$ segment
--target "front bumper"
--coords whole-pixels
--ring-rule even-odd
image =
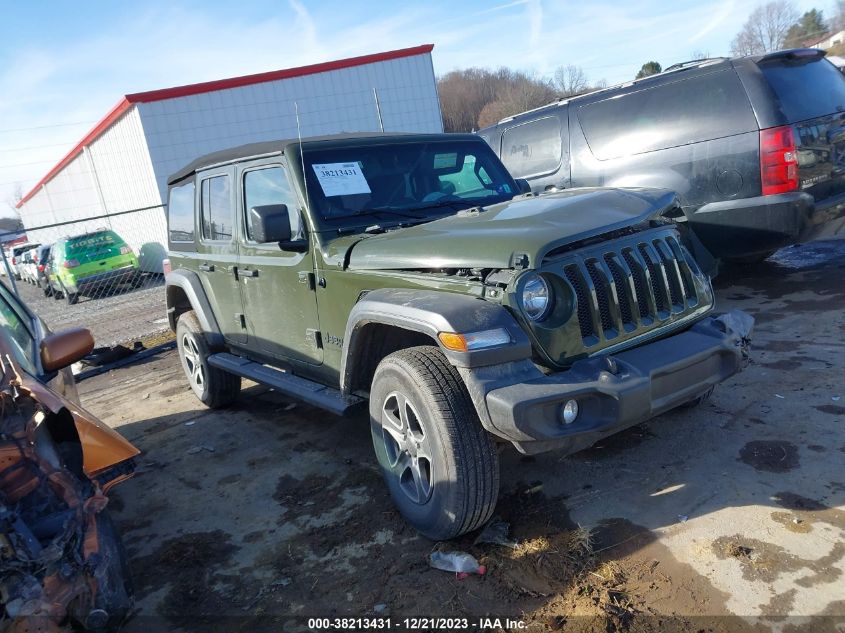
[[[554,449],[574,452],[591,445],[603,437],[617,432],[695,399],[742,368],[747,354],[748,337],[753,319],[743,314],[731,313],[718,318],[708,317],[681,333],[632,349],[608,356],[599,356],[578,361],[567,371],[543,375],[528,361],[461,371],[486,429],[497,436],[511,442],[523,453],[532,454]],[[561,421],[560,410],[571,398],[579,403],[579,415],[570,425]],[[736,325],[745,320],[746,326]]]

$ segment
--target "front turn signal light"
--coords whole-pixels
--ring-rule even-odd
[[[454,351],[466,352],[471,351],[504,345],[511,343],[511,337],[503,327],[489,330],[465,334],[446,332],[442,332],[438,334],[438,338],[443,346],[447,349]]]

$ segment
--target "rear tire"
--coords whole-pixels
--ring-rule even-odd
[[[207,364],[211,352],[200,324],[194,311],[187,311],[178,317],[176,332],[177,347],[182,365],[192,390],[198,399],[210,408],[219,408],[227,406],[237,398],[241,389],[241,378]]]
[[[458,373],[436,347],[425,346],[401,350],[385,357],[376,369],[370,394],[371,434],[377,459],[395,504],[407,522],[424,535],[435,540],[450,539],[480,527],[491,517],[497,501],[499,482],[498,455],[492,438],[482,427],[468,392]]]

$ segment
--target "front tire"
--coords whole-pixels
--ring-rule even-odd
[[[208,358],[211,354],[207,341],[194,311],[189,311],[180,315],[177,324],[176,333],[177,347],[182,365],[192,390],[198,399],[211,409],[225,407],[237,398],[241,389],[241,378],[218,368],[209,365]]]
[[[482,427],[472,402],[459,374],[438,349],[431,345],[400,350],[384,358],[375,371],[370,394],[371,434],[377,459],[395,504],[405,519],[423,535],[436,540],[450,539],[480,527],[492,516],[498,496],[499,478],[498,456],[492,438]]]

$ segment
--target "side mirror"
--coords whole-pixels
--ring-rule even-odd
[[[531,192],[531,186],[527,179],[520,178],[516,178],[515,182],[518,188],[520,194],[526,194]]]
[[[51,334],[41,341],[40,349],[41,363],[44,371],[49,372],[55,371],[66,367],[81,359],[92,351],[94,347],[94,339],[90,331],[84,328],[74,328]]]
[[[249,212],[253,238],[257,243],[287,242],[291,240],[291,226],[287,206],[283,204],[270,204],[251,208]]]

